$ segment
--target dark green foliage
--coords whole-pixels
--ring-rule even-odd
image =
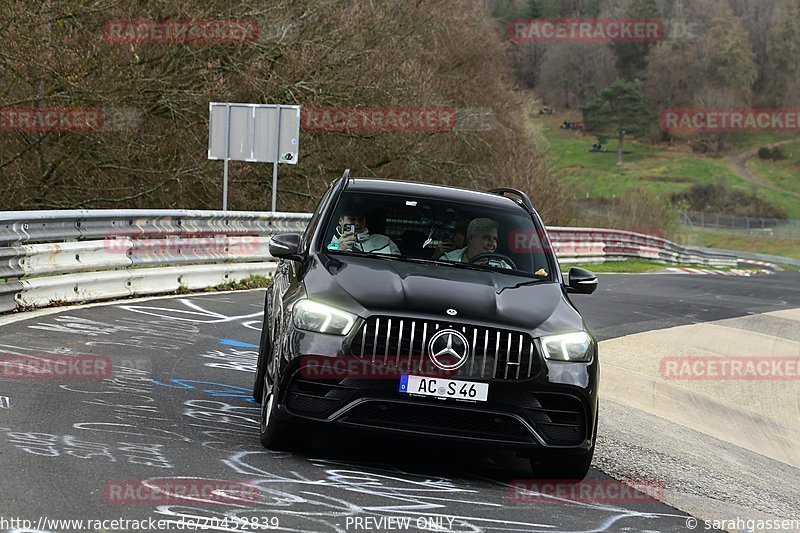
[[[787,159],[780,147],[776,146],[774,147],[761,147],[758,151],[758,157],[763,160],[772,160],[774,161]]]
[[[528,0],[526,8],[524,12],[524,17],[532,19],[537,18],[543,18],[545,13],[545,9],[543,0]]]
[[[618,42],[613,44],[613,50],[617,58],[617,70],[622,79],[631,80],[638,79],[647,65],[647,59],[650,52],[655,43],[647,42]],[[626,18],[640,19],[661,17],[655,0],[634,0],[626,12]]]

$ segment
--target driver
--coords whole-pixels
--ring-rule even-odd
[[[354,232],[348,232],[334,237],[328,247],[328,249],[336,249],[369,253],[392,254],[400,255],[400,252],[396,244],[387,236],[378,234],[370,234],[365,225],[366,218],[364,214],[359,212],[347,212],[339,217],[339,228],[342,228],[344,224],[352,224],[354,228]]]
[[[443,260],[469,263],[473,259],[480,254],[494,254],[497,248],[498,234],[498,223],[492,219],[486,218],[475,218],[468,224],[466,235],[466,240],[467,246],[444,254],[438,259]],[[508,269],[512,268],[507,262],[497,257],[487,257],[486,259],[490,266],[495,266]]]

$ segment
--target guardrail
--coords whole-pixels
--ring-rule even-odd
[[[182,289],[195,290],[241,280],[254,275],[270,276],[276,265],[267,248],[270,236],[280,233],[302,231],[311,215],[303,213],[267,213],[167,210],[75,210],[71,211],[36,211],[0,212],[0,277],[6,280],[0,284],[0,312],[64,303],[83,302],[123,297],[169,293]]]
[[[553,243],[554,250],[561,264],[598,261],[619,260],[638,258],[676,264],[691,264],[718,267],[736,267],[739,261],[735,255],[718,251],[702,251],[695,248],[688,248],[659,237],[624,230],[568,227],[548,227],[548,233]]]
[[[303,231],[311,215],[306,213],[231,212],[173,210],[73,210],[0,212],[0,280],[0,313],[49,305],[168,293],[182,289],[195,290],[244,279],[253,275],[271,276],[276,263],[268,251],[269,238],[276,234]],[[685,248],[664,239],[627,231],[586,228],[553,227],[548,229],[556,253],[562,263],[588,262],[634,258],[643,258],[666,262],[712,266],[736,266],[737,258],[729,254]]]

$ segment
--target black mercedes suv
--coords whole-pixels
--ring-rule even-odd
[[[425,184],[349,177],[349,170],[324,193],[303,235],[283,234],[273,237],[268,250],[279,260],[273,284],[267,291],[254,395],[261,402],[260,433],[262,444],[269,449],[299,449],[330,428],[384,432],[506,448],[530,458],[535,475],[582,480],[589,468],[596,440],[599,366],[596,342],[568,295],[594,292],[598,279],[586,270],[572,268],[564,281],[541,219],[524,193],[509,188],[481,192]]]

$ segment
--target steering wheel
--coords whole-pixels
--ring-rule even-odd
[[[477,263],[477,260],[481,259],[485,259],[492,258],[499,259],[506,262],[511,268],[516,270],[517,268],[514,262],[507,256],[499,253],[493,252],[488,252],[486,253],[481,253],[474,256],[468,261],[471,264]]]

